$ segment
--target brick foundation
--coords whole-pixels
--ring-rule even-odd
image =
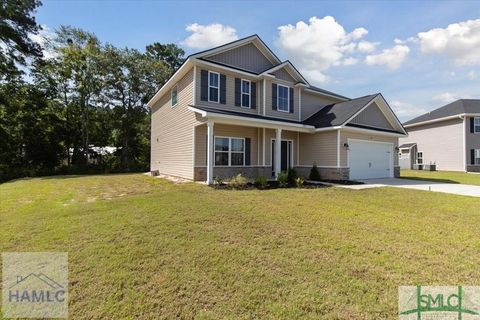
[[[318,170],[320,175],[321,179],[326,180],[348,180],[349,178],[349,168],[333,168],[317,167]],[[310,174],[311,168],[312,167],[296,167],[295,170],[297,171],[298,175],[303,177],[307,180]]]
[[[253,179],[261,175],[271,179],[272,171],[271,167],[253,166],[251,167],[213,167],[213,177],[219,177],[224,180],[228,179],[240,173],[248,178]],[[205,181],[207,173],[207,167],[194,167],[194,181]]]
[[[394,176],[395,178],[399,178],[400,176],[400,166],[394,166]]]
[[[470,172],[480,172],[480,165],[467,165],[467,171]]]

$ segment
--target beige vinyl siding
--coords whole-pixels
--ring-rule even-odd
[[[268,69],[273,67],[273,65],[259,50],[254,44],[251,43],[223,52],[206,58],[206,59],[250,71],[257,73],[260,73]]]
[[[271,157],[271,153],[272,139],[275,139],[276,135],[275,130],[271,129],[265,129],[265,166],[272,166]],[[281,134],[282,136],[282,140],[292,140],[293,142],[292,150],[293,156],[293,165],[296,166],[297,164],[297,142],[298,144],[297,136],[297,132],[282,130]]]
[[[370,141],[377,141],[384,142],[393,143],[393,148],[394,152],[393,156],[394,162],[394,166],[398,166],[398,155],[395,149],[399,145],[398,138],[396,137],[383,136],[378,134],[372,133],[363,133],[340,130],[340,166],[347,166],[347,150],[344,146],[345,143],[348,143],[348,139],[354,139]]]
[[[258,161],[259,157],[258,153],[259,147],[258,143],[259,139],[259,129],[254,127],[247,127],[214,123],[214,136],[216,136],[246,138],[250,138],[251,142],[250,151],[251,166],[259,165]],[[195,131],[195,166],[206,166],[206,159],[207,155],[206,151],[207,145],[207,128],[206,124],[196,126]]]
[[[188,105],[192,103],[193,83],[193,68],[178,83],[178,101],[175,107],[171,108],[171,102],[170,91],[161,97],[157,103],[152,107],[151,112],[151,170],[158,170],[160,173],[189,179],[193,179],[193,129],[196,122],[194,113],[188,110]]]
[[[318,95],[319,94],[310,93],[302,89],[301,97],[302,105],[302,111],[301,117],[303,121],[308,118],[320,110],[324,106],[339,102],[340,100],[335,99],[331,99]]]
[[[236,112],[241,112],[251,114],[260,114],[261,112],[259,107],[263,101],[260,98],[259,91],[263,89],[261,81],[256,82],[255,78],[237,74],[233,72],[227,71],[219,68],[211,67],[206,68],[197,66],[196,69],[196,105],[203,106]],[[214,103],[216,102],[201,101],[201,70],[213,71],[222,74],[226,75],[226,104]],[[247,108],[235,106],[235,78],[249,80],[253,83],[256,83],[257,97],[256,109]]]
[[[298,102],[299,102],[298,96],[299,92],[299,88],[294,88],[294,112],[292,113],[275,110],[272,109],[272,83],[280,84],[286,86],[293,87],[293,83],[289,83],[281,81],[266,80],[266,116],[282,119],[297,120],[299,119],[299,106]]]
[[[272,73],[276,78],[282,80],[287,81],[292,83],[292,84],[297,82],[297,80],[295,80],[285,68],[282,68]]]
[[[480,149],[480,133],[471,133],[470,130],[470,118],[466,118],[466,123],[465,127],[466,133],[466,163],[471,166],[471,149]]]
[[[322,166],[329,167],[337,166],[337,130],[331,130],[333,131],[319,132],[314,134],[300,133],[300,143],[299,147],[300,151],[300,160],[299,165],[304,166],[312,166],[314,163],[321,168]]]
[[[394,129],[376,103],[373,103],[370,105],[353,119],[352,118],[351,123],[362,125],[370,126],[380,128],[394,130]]]
[[[423,164],[437,163],[437,170],[464,171],[463,146],[463,119],[453,119],[440,122],[407,128],[409,136],[400,140],[401,144],[408,143],[417,143],[417,148],[418,152],[423,152]]]

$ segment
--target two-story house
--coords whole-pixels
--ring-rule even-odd
[[[324,179],[359,179],[391,177],[399,175],[398,158],[398,138],[406,135],[405,130],[381,94],[375,94],[353,99],[312,86],[289,61],[282,61],[255,35],[225,45],[191,55],[148,103],[151,108],[151,170],[158,173],[211,183],[216,176],[226,178],[242,173],[250,177],[260,176],[275,177],[277,173],[292,167],[301,175],[307,176],[315,163]]]
[[[401,138],[400,155],[402,167],[407,169],[435,164],[437,170],[480,172],[480,100],[470,99],[461,99],[422,115],[404,123],[404,127],[408,130],[408,137]]]

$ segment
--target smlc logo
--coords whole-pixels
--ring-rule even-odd
[[[30,302],[45,303],[64,302],[66,293],[63,286],[58,283],[54,280],[42,273],[37,274],[31,273],[24,277],[17,275],[17,281],[8,289],[8,302]]]
[[[443,287],[423,286],[399,287],[399,318],[403,320],[424,319],[480,319],[480,287],[447,286]]]

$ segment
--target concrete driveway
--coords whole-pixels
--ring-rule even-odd
[[[358,189],[356,190],[378,187],[394,187],[412,189],[428,191],[448,193],[452,194],[469,196],[480,197],[480,186],[462,184],[446,183],[442,183],[430,181],[412,180],[406,179],[389,178],[385,179],[378,179],[360,180],[365,184],[361,185],[342,186],[352,189]]]

